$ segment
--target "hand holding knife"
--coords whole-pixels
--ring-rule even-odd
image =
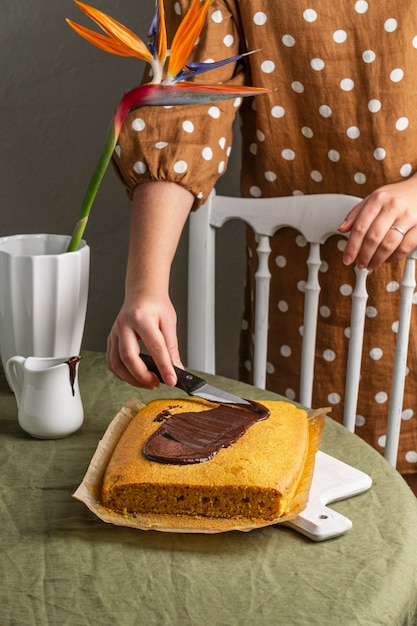
[[[211,401],[238,404],[250,404],[248,401],[211,385],[205,380],[183,369],[173,366],[177,376],[177,382],[175,386],[183,390],[189,395],[202,398]],[[146,354],[140,354],[140,356],[150,371],[156,375],[162,383],[164,382],[158,369],[152,357]]]

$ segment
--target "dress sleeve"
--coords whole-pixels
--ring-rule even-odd
[[[113,165],[131,197],[136,186],[148,181],[172,181],[186,188],[195,196],[194,209],[204,202],[218,178],[226,169],[231,149],[233,120],[242,98],[237,98],[212,104],[166,107],[143,107],[130,112],[125,119],[113,157]],[[239,28],[234,15],[227,2],[220,0],[213,0],[210,5],[202,33],[196,46],[193,61],[220,60],[239,53]],[[210,84],[223,83],[238,85],[244,84],[243,68],[231,63],[199,76],[195,82]],[[166,0],[166,17],[169,43],[179,23],[190,5],[190,0]],[[147,71],[143,82],[149,82],[150,77]]]

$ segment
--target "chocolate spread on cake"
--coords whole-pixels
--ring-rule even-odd
[[[250,402],[250,404],[220,404],[206,411],[177,413],[170,416],[146,442],[143,449],[145,456],[150,460],[162,463],[177,464],[192,464],[204,462],[213,458],[221,448],[229,447],[243,435],[251,425],[268,417],[270,413],[267,408],[257,402]]]

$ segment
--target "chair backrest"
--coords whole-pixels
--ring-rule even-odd
[[[287,226],[297,229],[311,246],[307,260],[308,272],[304,300],[304,318],[300,370],[300,403],[310,408],[312,399],[316,336],[320,293],[319,270],[321,264],[320,247],[337,229],[349,210],[359,202],[360,198],[339,194],[324,194],[258,199],[220,196],[213,192],[204,206],[190,216],[188,299],[188,346],[187,367],[215,374],[215,232],[229,219],[241,219],[253,229],[257,242],[258,268],[256,273],[254,351],[254,386],[265,388],[267,357],[268,318],[270,275],[268,264],[270,250],[270,238],[280,227]],[[392,465],[396,465],[400,430],[412,302],[415,285],[415,259],[417,255],[415,250],[407,259],[401,284],[401,300],[396,349],[387,422],[387,431],[384,455]],[[355,269],[356,283],[352,293],[352,302],[343,423],[352,433],[355,429],[367,298],[366,282],[368,271]]]

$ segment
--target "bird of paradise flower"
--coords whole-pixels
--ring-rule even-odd
[[[77,250],[86,227],[92,205],[113,153],[125,117],[131,110],[144,106],[188,105],[206,103],[243,96],[251,96],[270,91],[262,88],[238,87],[218,84],[213,85],[186,83],[189,78],[231,62],[236,62],[248,53],[237,55],[220,61],[199,63],[187,62],[195,43],[201,32],[209,6],[210,0],[193,0],[189,9],[179,26],[172,40],[166,71],[165,66],[167,58],[167,40],[163,0],[156,0],[156,11],[148,35],[148,46],[133,32],[108,15],[78,0],[74,0],[78,7],[101,28],[105,35],[96,32],[67,19],[68,24],[81,36],[97,47],[112,54],[128,57],[135,57],[150,64],[152,71],[152,80],[148,83],[135,87],[124,95],[117,106],[107,132],[103,149],[87,189],[67,251]]]

